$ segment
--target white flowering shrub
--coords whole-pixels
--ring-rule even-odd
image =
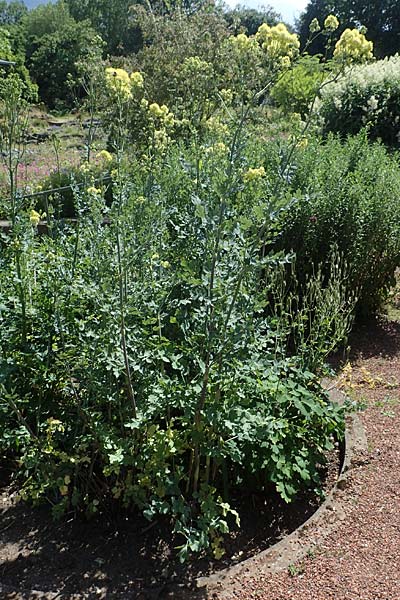
[[[368,129],[371,139],[381,138],[385,143],[398,146],[400,138],[400,55],[391,57],[372,63],[349,68],[339,80],[328,85],[321,91],[321,101],[319,107],[319,113],[322,118],[325,132],[333,131],[345,135],[354,134],[364,127]]]

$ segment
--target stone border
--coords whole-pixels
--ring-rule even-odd
[[[218,599],[223,600],[230,597],[228,589],[230,584],[241,576],[248,575],[250,571],[258,575],[273,574],[287,569],[292,564],[302,559],[326,537],[336,527],[337,523],[345,518],[345,514],[339,492],[347,488],[350,470],[357,465],[367,449],[367,441],[364,428],[358,415],[353,413],[347,418],[345,434],[345,454],[339,477],[326,499],[312,516],[293,532],[269,548],[239,563],[205,577],[199,577],[196,582],[198,588],[203,588],[210,593],[218,594]],[[347,396],[325,380],[324,385],[327,389],[331,402],[343,403]]]

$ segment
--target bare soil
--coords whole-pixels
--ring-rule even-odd
[[[194,589],[196,578],[239,562],[267,548],[293,531],[313,514],[323,500],[310,491],[288,506],[275,494],[252,494],[232,499],[241,516],[241,529],[232,533],[225,541],[226,555],[218,562],[205,557],[181,566],[175,548],[181,540],[171,538],[169,523],[165,521],[150,523],[141,516],[129,513],[104,514],[92,521],[71,517],[55,523],[47,506],[34,508],[17,499],[10,486],[4,485],[0,495],[0,597],[18,600],[36,597],[33,590],[38,591],[38,597],[49,600],[55,598],[117,598],[147,600],[167,598],[182,599],[206,598],[206,591]],[[340,451],[338,447],[328,458],[327,467],[321,473],[326,493],[330,490],[338,476],[340,468]],[[3,479],[8,475],[3,468]]]

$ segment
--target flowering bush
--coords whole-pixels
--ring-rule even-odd
[[[156,102],[149,101],[146,96],[145,79],[141,72],[135,71],[130,74],[124,69],[108,67],[105,71],[105,93],[102,106],[103,122],[108,134],[108,142],[113,151],[118,151],[128,143],[134,146],[135,151],[138,155],[161,150],[166,147],[170,139],[170,135],[175,125],[175,119],[173,114],[165,104],[160,105]]]
[[[318,109],[323,122],[324,132],[334,131],[344,135],[356,134],[361,128],[366,127],[371,137],[375,139],[380,137],[385,143],[396,146],[400,142],[400,56],[394,56],[374,63],[357,66],[347,69],[344,74],[337,82],[331,83],[324,88],[321,93],[321,101]]]
[[[18,465],[16,476],[23,499],[51,502],[55,516],[80,510],[91,516],[115,503],[138,510],[150,520],[166,514],[182,561],[192,552],[210,551],[217,559],[224,555],[223,535],[241,523],[236,504],[244,489],[276,494],[289,503],[303,488],[320,489],[320,466],[344,429],[344,409],[330,402],[318,381],[327,355],[346,337],[354,316],[355,290],[373,305],[383,294],[399,254],[398,211],[394,205],[400,181],[393,163],[380,147],[370,149],[361,138],[343,148],[336,139],[325,145],[308,140],[306,126],[287,145],[282,134],[277,145],[265,133],[265,109],[261,106],[262,127],[250,129],[247,116],[260,99],[256,83],[262,81],[262,94],[298,55],[298,39],[283,26],[261,26],[256,36],[229,36],[205,49],[189,18],[181,15],[164,34],[193,34],[186,48],[172,39],[173,60],[161,77],[163,43],[147,52],[161,61],[144,70],[107,67],[101,78],[103,121],[110,145],[93,157],[93,147],[75,174],[75,183],[68,188],[77,220],[71,224],[58,218],[56,198],[49,198],[45,210],[49,236],[38,235],[42,209],[31,205],[19,192],[15,177],[25,125],[20,87],[2,97],[0,123],[3,160],[9,164],[10,195],[3,202],[4,215],[12,223],[0,246],[0,442],[3,452]],[[151,30],[158,41],[164,36],[156,29],[167,21],[154,17]],[[94,177],[98,171],[109,176],[108,186]],[[5,134],[18,123],[16,139]],[[331,17],[324,27],[332,30],[337,24]],[[60,168],[54,177],[71,176]],[[204,24],[196,21],[204,37]]]
[[[127,172],[117,160],[112,204],[106,202],[99,185],[92,183],[74,190],[79,226],[60,224],[51,210],[47,217],[51,236],[37,235],[38,213],[21,204],[11,232],[3,238],[0,256],[0,442],[4,453],[18,459],[22,498],[38,501],[49,498],[55,515],[83,509],[89,516],[106,508],[112,502],[141,511],[148,519],[168,515],[182,560],[192,552],[209,550],[218,559],[224,554],[223,535],[241,522],[234,501],[244,487],[276,491],[288,503],[300,489],[319,486],[319,466],[334,437],[343,435],[343,410],[329,402],[313,373],[332,346],[332,340],[303,328],[306,313],[282,289],[282,278],[292,259],[283,253],[264,254],[261,250],[276,237],[276,204],[268,192],[271,181],[262,143],[237,152],[210,137],[200,151],[196,143],[177,144],[154,154],[150,170],[134,158]],[[314,312],[324,311],[319,330],[335,332],[335,342],[346,333],[352,308],[341,295],[342,276],[334,273],[335,303],[317,278],[307,297]],[[169,111],[153,102],[146,110],[155,120],[168,118]],[[305,340],[316,340],[311,354]],[[297,352],[287,353],[295,337]],[[273,310],[266,297],[274,299]]]

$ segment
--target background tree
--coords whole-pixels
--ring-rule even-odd
[[[59,31],[47,34],[37,39],[32,47],[33,51],[30,56],[28,64],[31,73],[39,87],[40,98],[51,108],[62,106],[67,107],[73,106],[75,101],[80,77],[77,67],[77,63],[83,60],[94,48],[98,48],[99,61],[101,61],[102,47],[102,41],[86,20],[66,27]]]
[[[132,5],[136,4],[135,0],[66,0],[70,13],[76,21],[88,20],[93,28],[102,38],[106,44],[106,53],[113,55],[125,55],[136,51],[141,45],[140,33],[131,22],[130,15],[130,9]]]
[[[255,35],[255,34],[262,23],[266,23],[271,26],[275,25],[282,20],[281,15],[269,6],[264,6],[259,9],[255,9],[242,5],[237,5],[234,9],[225,11],[224,16],[234,33],[238,33],[243,30],[248,35]]]
[[[339,34],[345,29],[363,26],[367,29],[368,38],[374,42],[375,53],[377,57],[381,57],[394,54],[400,50],[400,3],[396,0],[373,0],[369,2],[362,0],[311,0],[296,25],[300,35],[300,38],[303,48],[309,35],[309,26],[312,20],[317,17],[321,25],[328,14],[335,14],[340,20]],[[309,48],[310,53],[322,52],[325,40],[320,35]]]
[[[22,0],[15,0],[8,2],[5,0],[0,0],[0,26],[7,26],[19,24],[23,16],[27,14],[28,10],[26,6]]]
[[[17,74],[22,84],[23,96],[32,100],[36,98],[37,92],[37,88],[31,81],[28,70],[25,66],[25,55],[21,52],[16,52],[13,47],[13,43],[12,35],[6,27],[0,25],[0,57],[1,59],[10,61],[16,64],[12,67],[0,67],[0,78],[5,79],[16,74]]]
[[[179,101],[179,93],[181,89],[181,72],[186,59],[196,57],[212,65],[218,65],[220,58],[220,50],[229,33],[227,24],[222,14],[215,11],[201,10],[192,14],[179,10],[172,11],[168,14],[158,14],[151,13],[142,6],[137,6],[132,13],[132,17],[143,38],[143,46],[134,59],[135,67],[145,72],[146,87],[150,97],[160,103],[166,103],[170,108],[175,108],[175,103]]]

